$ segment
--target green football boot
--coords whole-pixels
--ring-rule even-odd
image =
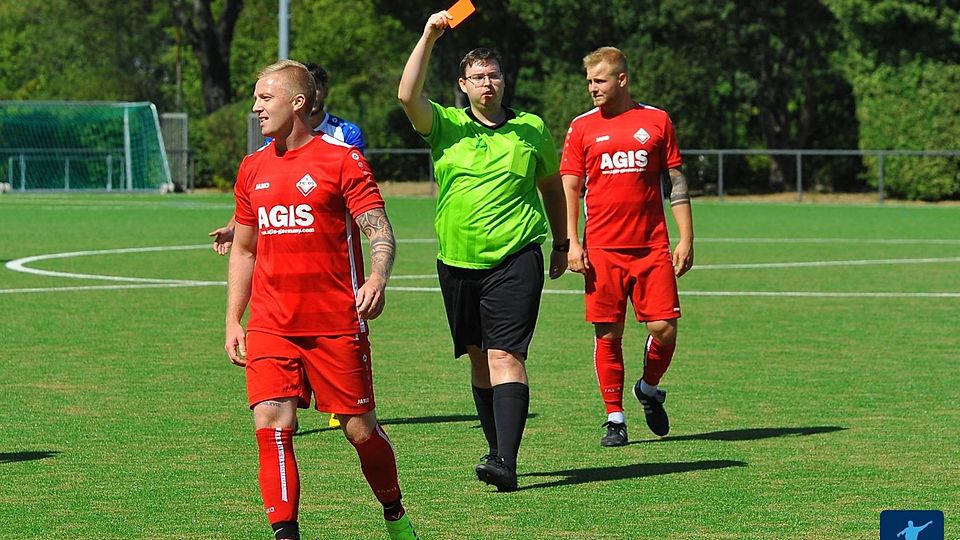
[[[389,535],[390,540],[419,540],[419,537],[408,517],[406,513],[398,520],[385,522]]]

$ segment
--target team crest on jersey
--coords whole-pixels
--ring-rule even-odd
[[[301,193],[306,196],[316,188],[317,184],[312,178],[309,174],[307,174],[299,180],[296,184],[296,186]]]
[[[650,139],[650,135],[644,128],[640,128],[637,132],[634,133],[633,137],[642,144],[644,144]]]

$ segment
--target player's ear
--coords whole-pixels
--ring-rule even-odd
[[[292,102],[293,104],[294,111],[298,112],[305,109],[307,101],[306,97],[303,93],[299,93],[294,95]]]
[[[467,93],[466,82],[465,80],[462,76],[458,81],[459,87],[462,93]]]
[[[621,88],[625,88],[627,86],[628,80],[628,75],[626,72],[622,72],[618,74],[618,84]]]

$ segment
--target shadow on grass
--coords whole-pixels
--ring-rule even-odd
[[[475,415],[444,415],[413,417],[387,418],[378,419],[381,425],[435,424],[463,422],[478,422],[477,416]],[[314,429],[302,430],[296,433],[297,436],[301,436],[335,430],[339,431],[339,427],[324,427]],[[536,418],[537,413],[529,413],[528,419]],[[327,419],[327,415],[321,415],[321,421],[326,423]],[[479,422],[471,428],[480,429]],[[308,423],[313,420],[307,420]],[[309,418],[313,418],[312,414]],[[301,421],[305,420],[301,417]]]
[[[0,452],[0,464],[44,459],[52,457],[60,453],[57,451],[34,451],[32,452]]]
[[[671,436],[655,439],[635,441],[629,444],[642,444],[675,441],[708,440],[719,441],[748,441],[787,436],[805,436],[829,433],[844,430],[849,428],[837,426],[813,426],[815,427],[775,428],[758,428],[731,430],[676,436]]]
[[[519,477],[563,476],[567,478],[548,482],[519,487],[520,490],[545,488],[594,482],[622,480],[669,474],[747,466],[747,462],[728,460],[709,460],[692,462],[638,464],[624,466],[575,469],[547,472],[521,473]]]

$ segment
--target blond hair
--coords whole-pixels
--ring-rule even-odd
[[[305,65],[299,62],[291,60],[281,60],[262,69],[258,74],[258,80],[272,74],[282,74],[281,85],[289,94],[291,98],[298,94],[303,94],[305,98],[305,109],[308,113],[312,110],[316,97],[316,83],[313,77]]]
[[[622,73],[626,74],[628,71],[626,57],[618,48],[608,46],[599,48],[586,55],[583,59],[584,68],[588,69],[600,63],[604,62],[613,68],[615,73]]]

